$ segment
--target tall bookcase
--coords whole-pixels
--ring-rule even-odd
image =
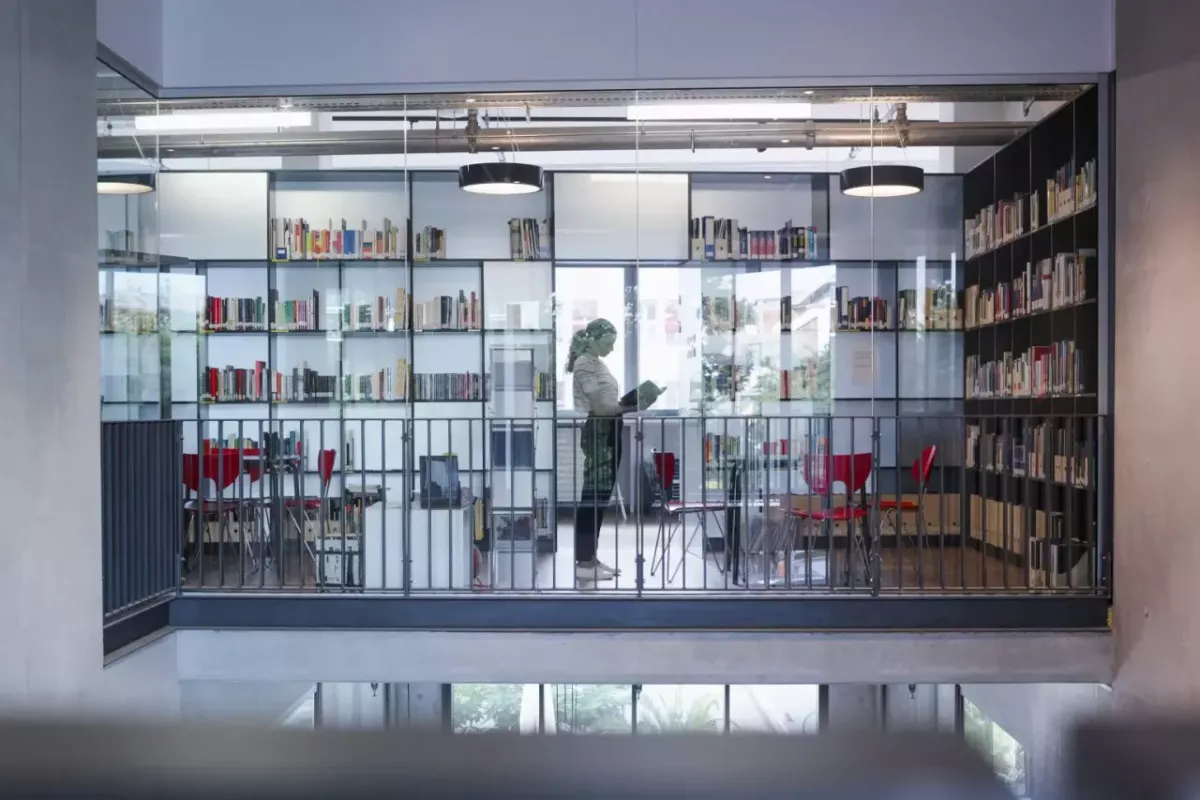
[[[1100,121],[1098,89],[1091,89],[1047,117],[1044,121],[971,171],[964,180],[966,255],[964,301],[966,315],[965,386],[966,432],[965,464],[970,495],[970,531],[980,542],[1007,555],[1038,562],[1046,551],[1042,544],[1068,542],[1077,553],[1093,552],[1097,539],[1097,462],[1104,429],[1102,394],[1104,299],[1100,261],[1103,210],[1099,201]]]

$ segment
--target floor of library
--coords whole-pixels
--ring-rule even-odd
[[[558,553],[534,555],[528,551],[497,550],[484,560],[483,572],[474,589],[482,595],[515,591],[636,592],[637,530],[634,524],[606,525],[599,542],[598,560],[620,570],[614,581],[575,581],[573,525],[560,524]],[[1007,587],[1016,590],[1026,586],[1026,569],[975,547],[929,545],[920,553],[913,537],[907,537],[906,547],[883,547],[881,585],[884,590],[922,591],[936,593],[968,590],[1003,591]],[[184,577],[184,589],[221,589],[318,591],[312,557],[295,552],[294,543],[282,557],[282,582],[279,558],[270,562],[264,571],[257,570],[248,555],[243,564],[235,547],[228,547],[223,554],[209,553],[204,556],[202,584],[199,568],[193,567]],[[657,564],[651,575],[651,558],[659,530],[647,524],[643,536],[647,560],[644,591],[741,591],[747,586],[735,584],[732,573],[721,569],[725,563],[724,554],[701,555],[700,534],[686,528],[687,550],[680,530],[675,532],[665,569]],[[814,550],[807,559],[803,551],[795,553],[789,587],[779,569],[775,569],[771,590],[822,593],[830,591],[826,579],[831,562],[835,590],[844,591],[846,554],[843,539],[831,560],[823,550]],[[765,589],[763,556],[750,556],[747,572],[750,589]],[[865,592],[861,556],[856,555],[854,587]],[[433,591],[466,591],[471,587],[434,584]],[[421,581],[414,565],[414,587]],[[342,591],[341,587],[329,586],[326,591]],[[806,577],[811,572],[811,589]]]

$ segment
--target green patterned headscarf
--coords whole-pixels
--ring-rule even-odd
[[[567,358],[566,369],[568,373],[572,372],[576,359],[581,355],[587,352],[593,343],[601,338],[611,335],[615,336],[617,331],[614,325],[608,320],[601,318],[597,318],[588,323],[584,328],[576,332],[572,338]]]

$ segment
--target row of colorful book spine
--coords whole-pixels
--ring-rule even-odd
[[[1084,250],[1077,253],[1066,253],[1038,261],[1035,265],[1027,262],[1023,271],[1011,280],[999,282],[994,288],[981,289],[977,284],[965,289],[965,300],[968,311],[968,328],[974,328],[1079,304],[1087,300],[1088,272],[1095,256],[1095,250]]]
[[[462,373],[418,373],[413,376],[414,399],[426,401],[440,401],[483,400],[487,394],[488,376],[473,372]]]
[[[371,227],[365,219],[357,228],[349,226],[344,218],[337,226],[331,217],[324,228],[314,228],[309,219],[299,218],[271,218],[271,242],[273,259],[277,261],[297,260],[354,259],[406,259],[407,233],[385,216],[379,228]]]
[[[1042,423],[1035,426],[1017,428],[1007,431],[984,431],[979,424],[968,424],[966,434],[965,467],[1036,480],[1049,480],[1082,488],[1090,485],[1094,461],[1093,456],[1095,444],[1075,435],[1069,428]]]
[[[922,290],[916,289],[906,289],[898,291],[898,322],[901,330],[962,330],[962,313],[958,305],[956,293],[950,287],[928,287]]]
[[[883,297],[852,296],[849,287],[839,285],[835,290],[834,329],[842,331],[855,331],[888,330],[892,329],[890,310],[890,304]]]
[[[223,367],[207,366],[202,375],[200,389],[201,402],[323,402],[336,400],[337,378],[331,375],[323,375],[312,369],[305,363],[288,371],[270,370],[265,361],[255,361],[254,367],[242,368],[227,365]]]
[[[408,361],[404,359],[397,359],[395,367],[387,367],[367,373],[353,373],[342,376],[342,386],[343,398],[349,401],[363,402],[380,401],[392,402],[409,400],[409,389],[411,382],[411,372]]]
[[[812,226],[795,226],[789,219],[779,230],[752,230],[739,226],[736,219],[705,216],[690,219],[691,256],[693,260],[712,261],[745,259],[764,260],[811,260],[817,258],[817,241],[816,228]]]
[[[973,217],[964,222],[965,254],[967,258],[974,258],[1024,235],[1028,228],[1028,199],[1026,195],[1016,194],[1013,198],[999,201],[982,209]]]
[[[1050,345],[1035,345],[1019,355],[1006,350],[998,360],[982,361],[978,355],[967,356],[965,366],[965,399],[1022,398],[1034,398],[1078,395],[1085,392],[1083,355],[1072,340],[1062,340]]]
[[[508,221],[510,246],[510,257],[515,260],[536,260],[548,257],[548,251],[543,250],[541,231],[547,223],[533,218],[513,218]]]
[[[481,326],[481,312],[480,303],[475,291],[460,290],[456,296],[448,295],[438,296],[424,302],[416,304],[413,310],[413,318],[414,328],[419,331],[428,330],[479,330]]]

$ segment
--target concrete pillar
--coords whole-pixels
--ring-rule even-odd
[[[882,730],[884,715],[883,686],[871,684],[829,684],[826,691],[826,715],[824,729],[832,732],[851,731]]]
[[[1200,390],[1200,372],[1196,368],[1196,319],[1189,309],[1200,292],[1196,255],[1200,250],[1200,185],[1193,167],[1200,144],[1200,106],[1189,100],[1200,78],[1200,40],[1193,34],[1200,22],[1200,6],[1190,0],[1119,0],[1116,4],[1115,269],[1114,548],[1116,664],[1115,699],[1118,706],[1159,705],[1176,709],[1200,704],[1200,617],[1200,540],[1193,488],[1200,474],[1200,417],[1194,400]]]
[[[99,457],[99,352],[97,324],[95,81],[96,13],[94,0],[0,0],[0,377],[0,439],[7,448],[0,483],[0,502],[6,517],[0,531],[0,708],[82,708],[103,669]]]

